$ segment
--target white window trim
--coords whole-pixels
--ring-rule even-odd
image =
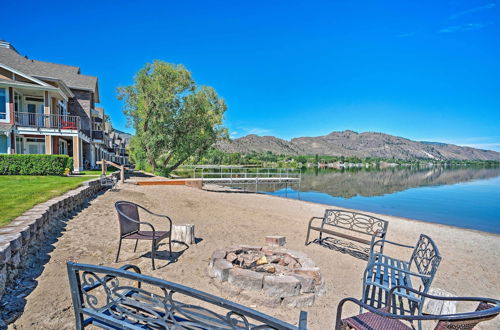
[[[5,108],[6,110],[6,118],[4,119],[0,119],[0,122],[10,123],[10,101],[9,88],[7,87],[0,87],[0,89],[4,89],[5,90],[6,100]]]

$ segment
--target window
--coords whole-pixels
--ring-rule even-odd
[[[6,122],[9,121],[8,106],[8,92],[6,88],[0,88],[0,121]]]

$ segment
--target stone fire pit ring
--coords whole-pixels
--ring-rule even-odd
[[[215,250],[212,254],[208,267],[208,275],[221,284],[234,286],[246,291],[258,292],[268,297],[273,301],[273,305],[281,305],[287,307],[301,307],[313,305],[315,297],[325,293],[325,285],[319,269],[311,258],[302,252],[274,246],[260,246],[241,245]]]

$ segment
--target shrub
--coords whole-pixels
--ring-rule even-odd
[[[15,154],[13,155],[0,155],[0,175],[63,175],[66,168],[68,168],[72,169],[72,159],[66,155],[50,155],[28,154],[24,155],[20,154]]]

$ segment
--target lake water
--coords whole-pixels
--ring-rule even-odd
[[[327,170],[306,171],[302,176],[301,184],[287,187],[270,185],[263,187],[258,187],[260,191],[273,195],[313,202],[409,218],[496,233],[500,233],[500,168],[455,168],[433,167],[424,169],[398,169],[349,171]]]

